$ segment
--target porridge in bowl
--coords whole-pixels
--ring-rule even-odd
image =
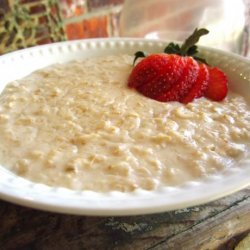
[[[179,185],[191,180],[197,180],[232,166],[249,154],[250,136],[250,116],[249,105],[243,97],[231,91],[223,102],[216,102],[201,98],[187,104],[175,102],[162,103],[148,98],[140,94],[135,90],[127,87],[127,80],[132,68],[133,57],[128,55],[121,55],[88,59],[83,61],[74,61],[64,64],[54,65],[35,72],[25,78],[9,83],[0,96],[0,164],[21,176],[35,182],[42,183],[52,186],[60,186],[77,190],[91,190],[99,192],[114,191],[130,192],[138,188],[149,190],[153,190],[161,186],[172,186]]]

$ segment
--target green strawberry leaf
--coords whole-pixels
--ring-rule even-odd
[[[135,63],[138,58],[142,58],[147,56],[147,53],[140,51],[139,51],[134,54],[135,58],[134,57],[133,65],[135,65]]]
[[[181,47],[177,44],[175,44],[172,42],[168,44],[164,51],[165,53],[170,54],[176,54],[184,56],[190,56],[194,57],[198,52],[198,48],[197,45],[195,45],[199,40],[201,36],[208,34],[210,32],[206,29],[202,28],[203,29],[195,29],[193,33],[189,36],[181,46]],[[204,59],[200,58],[199,57],[199,61],[201,61]]]
[[[171,54],[176,54],[180,55],[180,46],[178,44],[174,44],[173,42],[169,44],[167,44],[169,45],[165,48],[164,53]]]
[[[192,34],[187,38],[181,46],[172,42],[168,44],[166,48],[164,49],[164,53],[171,54],[175,54],[183,56],[190,56],[197,60],[198,61],[207,64],[206,60],[198,56],[196,56],[198,53],[198,48],[196,44],[202,36],[208,34],[209,32],[208,30],[204,28],[198,29],[196,28]],[[141,51],[139,51],[135,53],[135,57],[133,63],[134,66],[135,64],[135,63],[138,58],[145,57],[147,56],[147,54]]]
[[[198,53],[198,47],[195,45],[194,45],[188,49],[187,54],[190,56],[192,56]]]
[[[207,65],[209,65],[205,59],[197,56],[193,56],[194,59],[198,61]]]

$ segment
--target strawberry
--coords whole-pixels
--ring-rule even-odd
[[[208,87],[205,92],[205,97],[215,101],[219,101],[223,100],[226,96],[228,91],[228,81],[226,76],[219,68],[215,67],[213,68],[209,68],[209,73],[210,77],[208,85]]]
[[[152,54],[144,59],[142,62],[136,65],[128,81],[128,85],[131,87],[135,87],[139,92],[148,97],[155,99],[164,91],[167,91],[181,76],[183,72],[185,64],[185,60],[181,57],[176,55],[158,54]]]
[[[197,78],[199,70],[199,66],[197,62],[191,57],[185,57],[186,61],[185,69],[184,70],[182,75],[179,79],[172,87],[169,91],[167,91],[156,98],[156,100],[158,100],[163,102],[172,101],[180,101],[181,98],[191,89]]]
[[[183,103],[187,103],[192,101],[193,99],[202,97],[208,86],[209,78],[209,72],[208,68],[204,63],[200,64],[199,74],[196,81],[191,89],[180,101]]]
[[[195,44],[201,36],[209,32],[205,29],[196,29],[190,37],[186,39],[182,46],[171,43],[165,48],[164,53],[152,54],[146,57],[145,55],[144,53],[140,51],[135,54],[134,64],[139,57],[145,57],[140,62],[136,64],[129,77],[128,82],[128,86],[135,89],[145,96],[162,102],[173,101],[178,101],[186,104],[196,98],[199,98],[205,95],[206,97],[216,101],[219,101],[224,99],[227,93],[227,80],[225,74],[217,68],[212,68],[208,66],[205,60],[197,56],[198,50]]]

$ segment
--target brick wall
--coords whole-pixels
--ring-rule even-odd
[[[60,10],[58,0],[0,0],[0,54],[23,48],[51,42],[65,40],[64,28],[62,23]]]
[[[70,40],[88,38],[104,37],[119,36],[118,26],[119,16],[123,6],[124,0],[0,0],[0,54],[14,50],[31,46],[66,40]]]
[[[119,17],[125,0],[0,0],[0,54],[19,49],[36,45],[66,40],[101,37],[110,37],[119,35]],[[249,51],[248,45],[250,21],[250,0],[244,0],[246,4],[246,15],[248,26],[246,26],[245,46],[244,51]],[[134,0],[137,5],[139,3],[144,4],[144,0]],[[155,12],[158,14],[166,9],[160,7],[159,11]],[[152,0],[152,5],[156,3]]]
[[[120,13],[124,0],[60,0],[61,4],[61,8],[63,15],[63,21],[65,29],[66,37],[70,40],[75,39],[101,37],[118,36],[118,22]]]

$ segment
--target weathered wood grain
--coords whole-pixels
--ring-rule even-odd
[[[250,230],[250,189],[246,189],[222,199],[210,203],[195,207],[157,214],[125,217],[97,217],[75,216],[45,212],[14,205],[0,200],[0,249],[6,250],[13,249],[38,249],[55,250],[68,249],[72,250],[77,249],[123,249],[127,250],[134,249],[200,249],[217,249],[224,250],[223,247],[231,239],[237,239],[237,236],[245,233]],[[234,240],[235,245],[238,240]]]

